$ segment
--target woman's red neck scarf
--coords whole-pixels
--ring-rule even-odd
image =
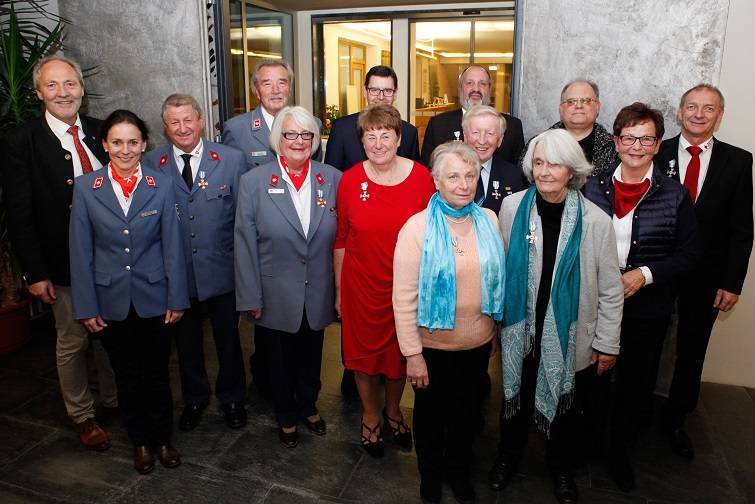
[[[620,219],[633,210],[647,191],[650,185],[650,180],[646,178],[642,182],[634,183],[621,182],[614,177],[614,214]]]
[[[110,163],[110,168],[112,177],[120,186],[122,190],[123,194],[125,198],[129,198],[134,189],[136,185],[138,172],[138,167],[130,177],[120,177]]]
[[[280,155],[280,162],[282,166],[288,174],[297,192],[300,190],[306,178],[309,168],[310,161],[307,160],[301,172],[297,174],[292,173],[289,169],[284,157]]]

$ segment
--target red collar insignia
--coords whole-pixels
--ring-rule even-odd
[[[253,124],[252,126],[254,130],[260,129],[261,127],[261,120],[260,118],[256,118],[253,120]]]
[[[102,187],[103,183],[104,177],[100,176],[95,179],[92,188],[94,189],[98,189]]]
[[[167,154],[163,154],[160,158],[159,163],[160,167],[164,166],[167,162],[168,160],[168,156]]]
[[[271,186],[276,187],[278,186],[279,177],[275,174],[273,174],[271,175],[270,184]]]
[[[152,187],[156,187],[156,183],[153,177],[151,176],[144,176],[145,180],[148,186]]]
[[[215,161],[219,161],[220,159],[220,158],[216,151],[210,151],[210,157]]]
[[[320,172],[318,172],[315,177],[317,181],[320,185],[323,185],[324,183],[324,178]]]

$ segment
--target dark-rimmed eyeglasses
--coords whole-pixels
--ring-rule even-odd
[[[384,96],[389,98],[393,96],[395,92],[395,89],[389,88],[383,89],[379,88],[375,88],[367,87],[367,91],[369,95],[375,97],[382,93]]]
[[[299,136],[304,140],[312,140],[314,137],[314,133],[309,131],[298,132],[294,131],[286,131],[282,132],[282,136],[286,139],[291,141],[296,140]]]
[[[641,146],[648,147],[653,146],[657,140],[657,137],[653,136],[646,136],[638,137],[631,135],[621,135],[619,137],[621,145],[627,146],[631,146],[635,144],[635,142],[639,140]]]
[[[580,98],[570,98],[566,99],[561,102],[562,104],[566,104],[570,107],[576,106],[578,103],[584,106],[589,105],[593,103],[597,103],[598,101],[597,99],[588,97],[584,97]]]

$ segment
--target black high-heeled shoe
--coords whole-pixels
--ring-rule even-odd
[[[368,454],[374,458],[380,458],[384,456],[384,446],[380,422],[375,427],[371,428],[363,422],[362,418],[361,428],[362,426],[362,431],[366,430],[368,435],[361,434],[361,443],[362,447]],[[373,436],[375,437],[376,441],[372,441]]]
[[[403,420],[397,420],[390,417],[388,415],[385,408],[383,408],[382,413],[385,420],[385,427],[389,430],[394,441],[403,449],[408,451],[412,449],[413,444],[412,437],[412,433],[410,429]],[[392,423],[396,424],[395,429],[392,425]]]

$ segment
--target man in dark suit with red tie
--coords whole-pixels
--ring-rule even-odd
[[[746,274],[753,243],[753,216],[752,153],[723,142],[713,136],[724,114],[724,97],[718,88],[708,84],[699,84],[683,94],[677,115],[682,130],[680,135],[663,142],[659,156],[661,172],[682,182],[688,190],[695,209],[702,245],[702,255],[695,271],[683,280],[678,300],[679,313],[676,364],[668,401],[664,413],[664,425],[673,449],[682,457],[694,458],[693,444],[683,428],[685,417],[696,408],[700,389],[700,383],[706,351],[712,328],[719,312],[729,312],[738,301]]]
[[[61,391],[67,412],[75,424],[81,443],[89,449],[106,450],[111,446],[108,436],[96,422],[93,399],[89,388],[86,354],[89,341],[87,330],[73,317],[71,299],[69,253],[69,224],[74,178],[102,167],[108,160],[99,137],[100,120],[78,114],[85,88],[80,65],[67,58],[52,56],[40,60],[33,70],[33,78],[38,98],[44,103],[44,116],[24,123],[5,137],[3,172],[3,198],[6,206],[10,236],[32,295],[52,307],[57,330],[56,359]],[[106,409],[113,410],[118,406],[113,372],[110,363],[98,340],[93,343],[101,399]]]

